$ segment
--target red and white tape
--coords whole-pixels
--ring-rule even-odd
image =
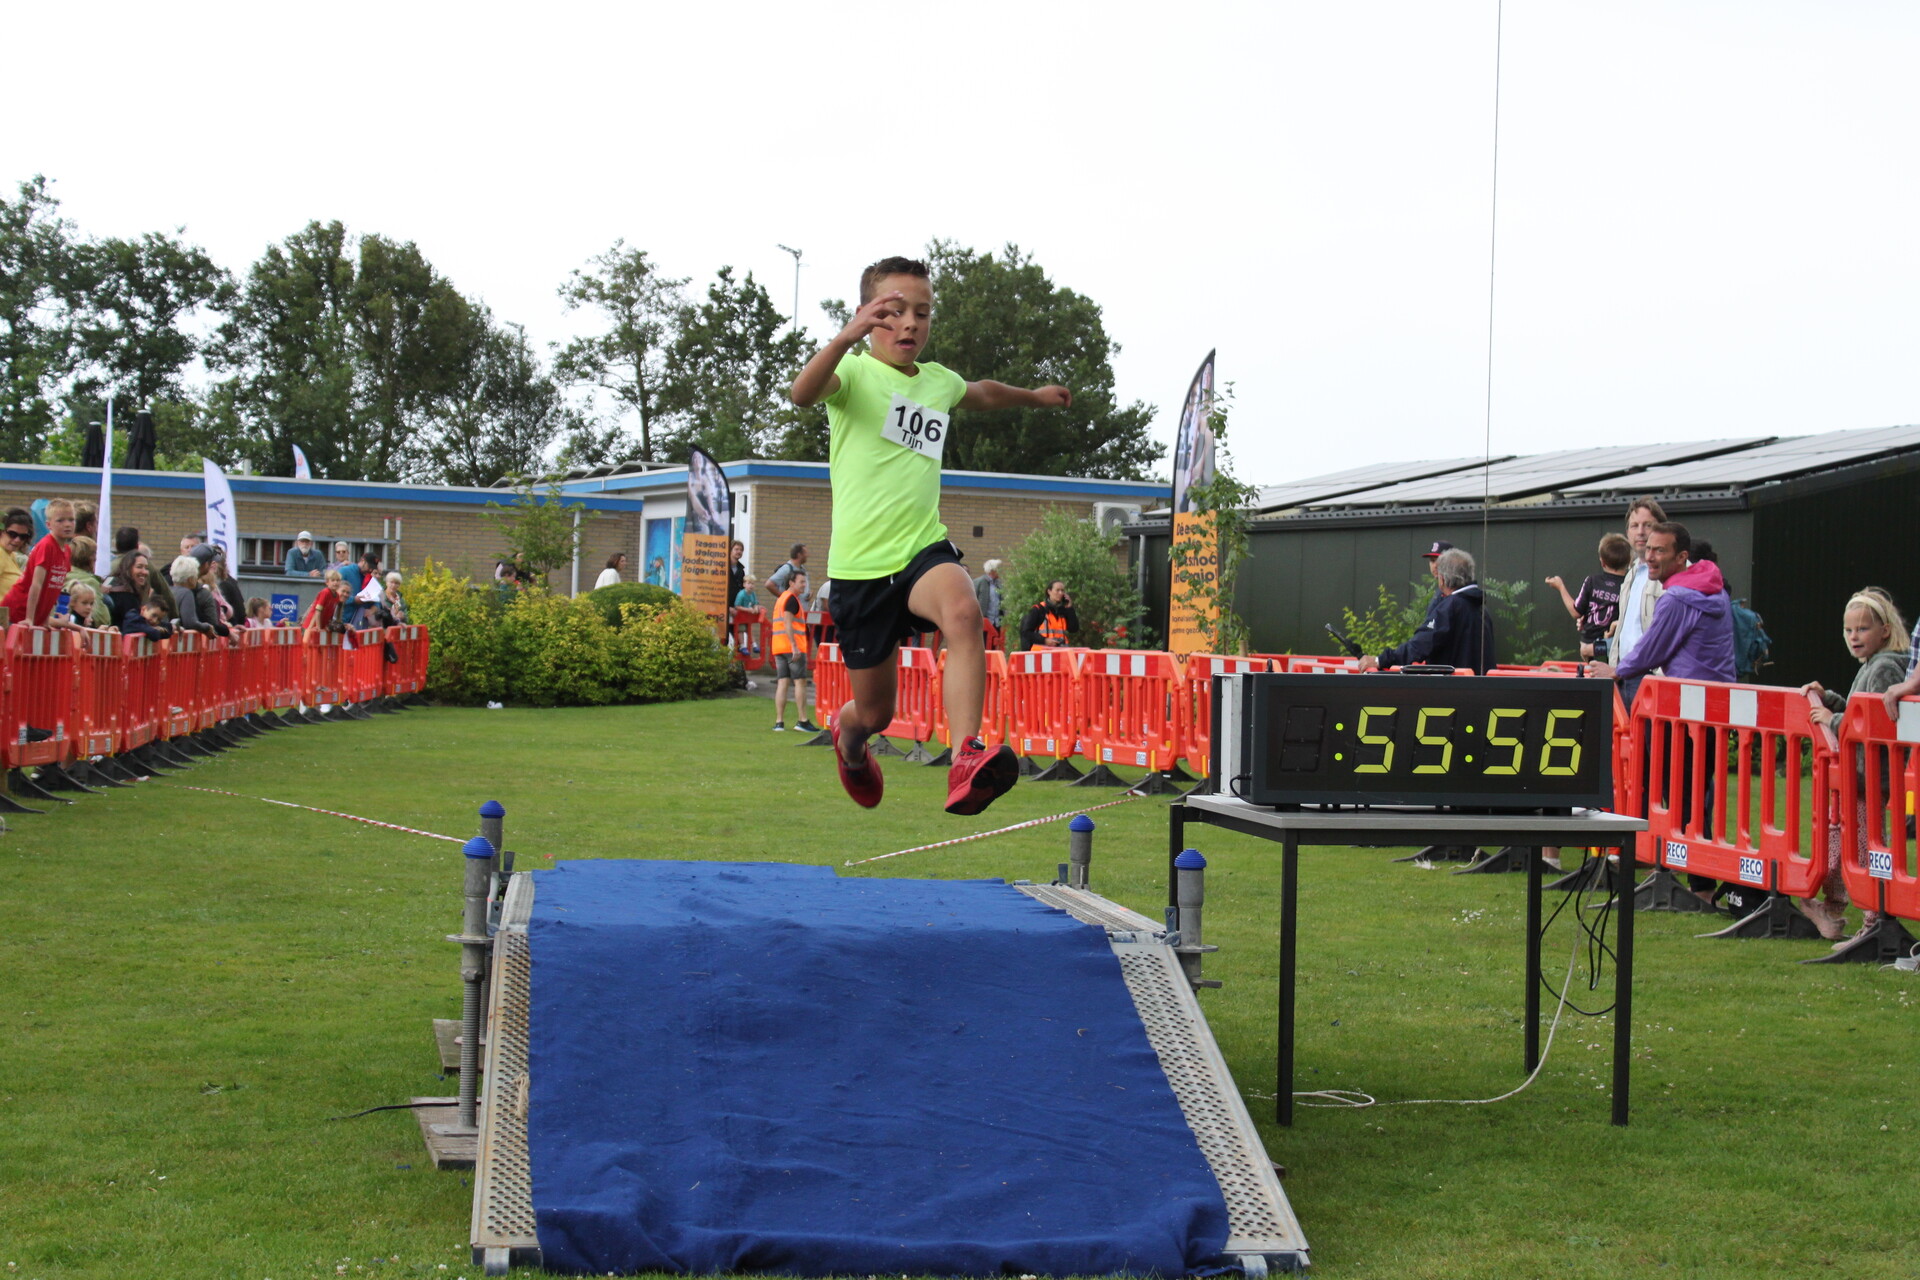
[[[897,851],[864,859],[846,861],[843,866],[863,865],[908,854],[952,846],[1058,821],[1142,798],[1142,793],[1130,793],[1118,799],[1098,805],[1022,822],[1006,827]]]
[[[217,789],[162,781],[158,779],[150,779],[151,784],[252,800],[269,804],[333,816],[373,826],[455,843],[466,843],[459,838],[380,821],[343,812]]]

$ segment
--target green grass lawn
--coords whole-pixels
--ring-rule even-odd
[[[469,1178],[433,1170],[407,1112],[330,1122],[347,1111],[454,1090],[439,1074],[429,1019],[457,1016],[460,855],[457,846],[247,800],[150,783],[11,822],[0,846],[7,905],[0,954],[0,1277],[39,1277],[478,1276],[467,1260]],[[1194,827],[1209,860],[1209,973],[1227,984],[1201,1001],[1266,1138],[1324,1277],[1920,1276],[1916,1098],[1920,989],[1913,977],[1864,966],[1802,967],[1825,943],[1699,941],[1705,916],[1642,915],[1638,927],[1633,1126],[1607,1124],[1611,1020],[1568,1016],[1539,1081],[1498,1105],[1301,1110],[1291,1130],[1271,1126],[1277,846]],[[744,698],[670,706],[541,712],[434,710],[279,733],[169,780],[333,808],[466,838],[482,801],[499,798],[522,869],[573,857],[844,861],[1110,800],[1114,794],[1027,783],[975,820],[940,813],[945,771],[887,762],[888,800],[862,812],[839,793],[829,753],[769,732],[766,702]],[[1523,880],[1388,865],[1389,851],[1326,848],[1302,854],[1298,1088],[1357,1088],[1384,1099],[1488,1097],[1519,1083]],[[1165,800],[1144,798],[1097,814],[1093,887],[1158,919],[1164,898]],[[845,871],[848,875],[1051,879],[1067,848],[1064,822]],[[1546,965],[1557,983],[1574,939],[1564,917],[1545,942]]]

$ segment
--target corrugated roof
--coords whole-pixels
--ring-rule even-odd
[[[1541,494],[1569,491],[1580,485],[1631,474],[1631,485],[1640,485],[1639,473],[1669,464],[1745,451],[1768,440],[1764,437],[1693,442],[1621,446],[1603,446],[1519,456],[1495,461],[1484,472],[1477,464],[1468,470],[1352,492],[1333,500],[1321,500],[1310,505],[1367,506],[1395,504],[1420,505],[1453,502],[1479,502],[1484,494],[1494,502],[1506,502]]]
[[[1882,428],[1834,431],[1813,435],[1776,439],[1761,446],[1726,455],[1651,469],[1625,478],[1591,481],[1565,488],[1568,493],[1594,494],[1624,491],[1662,493],[1685,489],[1719,489],[1752,485],[1816,471],[1827,470],[1887,454],[1920,448],[1920,424]]]
[[[1264,487],[1259,492],[1254,505],[1258,511],[1280,510],[1330,500],[1346,494],[1469,468],[1478,469],[1482,463],[1481,457],[1372,464],[1326,475]]]

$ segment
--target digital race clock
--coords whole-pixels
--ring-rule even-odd
[[[1218,677],[1214,701],[1213,789],[1261,805],[1335,804],[1520,810],[1606,808],[1612,803],[1613,686],[1606,680],[1551,677],[1483,677],[1390,674],[1326,675],[1272,673]]]

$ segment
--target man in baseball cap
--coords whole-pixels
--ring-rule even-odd
[[[305,576],[317,578],[322,576],[326,567],[325,554],[315,546],[311,531],[302,530],[298,535],[294,546],[287,550],[284,569],[288,577]]]
[[[1434,541],[1427,552],[1423,553],[1424,557],[1432,561],[1445,551],[1453,549],[1453,544],[1446,541]]]

